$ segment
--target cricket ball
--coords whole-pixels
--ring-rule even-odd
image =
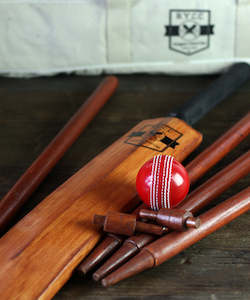
[[[148,161],[142,166],[137,175],[136,182],[137,193],[145,204],[154,210],[158,210],[162,208],[173,208],[179,204],[186,196],[189,190],[190,183],[189,182],[189,178],[186,170],[183,165],[176,160],[172,156],[166,155],[157,155]]]

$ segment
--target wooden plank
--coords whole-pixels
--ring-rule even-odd
[[[167,298],[173,300],[214,300],[218,299],[235,300],[246,300],[250,298],[249,274],[250,248],[250,236],[244,229],[250,227],[250,211],[217,232],[160,266],[107,289],[93,281],[90,275],[83,278],[75,274],[64,286],[53,299],[62,300],[125,299],[162,300]],[[0,193],[2,197],[49,142],[82,102],[83,97],[87,97],[100,81],[102,76],[85,76],[61,75],[57,77],[45,77],[29,79],[0,78],[0,95],[1,99],[0,112]],[[137,75],[119,75],[119,89],[110,102],[66,155],[19,214],[19,218],[27,212],[91,159],[141,120],[152,117],[162,116],[163,112],[172,111],[209,84],[216,76],[174,76],[137,74]],[[250,81],[223,104],[219,105],[194,127],[204,134],[203,143],[184,161],[187,163],[219,137],[245,114],[248,108],[250,85]],[[198,184],[205,181],[219,170],[236,159],[249,148],[249,139],[238,146],[200,180]],[[249,176],[240,181],[218,198],[217,203],[221,202],[249,185]]]

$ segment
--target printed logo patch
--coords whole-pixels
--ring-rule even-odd
[[[192,55],[199,52],[209,48],[210,44],[210,35],[214,34],[214,25],[211,25],[211,12],[208,10],[179,10],[170,10],[169,15],[169,25],[165,25],[165,36],[168,36],[169,40],[169,48],[174,51],[187,55]]]

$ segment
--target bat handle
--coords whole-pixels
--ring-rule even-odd
[[[224,100],[230,95],[244,84],[250,77],[250,68],[249,64],[245,63],[236,63],[231,67],[223,74],[216,80],[211,83],[205,90],[199,93],[193,97],[188,101],[176,112],[171,113],[170,116],[176,117],[181,119],[192,125],[200,119],[208,112],[212,109],[219,103]]]

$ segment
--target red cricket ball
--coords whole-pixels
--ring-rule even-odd
[[[148,161],[142,166],[137,175],[136,181],[136,185],[137,191],[140,197],[145,204],[154,210],[158,210],[162,208],[172,208],[178,205],[186,196],[189,190],[190,183],[189,182],[189,178],[187,172],[181,163],[180,163],[171,156],[167,155],[157,155]]]

